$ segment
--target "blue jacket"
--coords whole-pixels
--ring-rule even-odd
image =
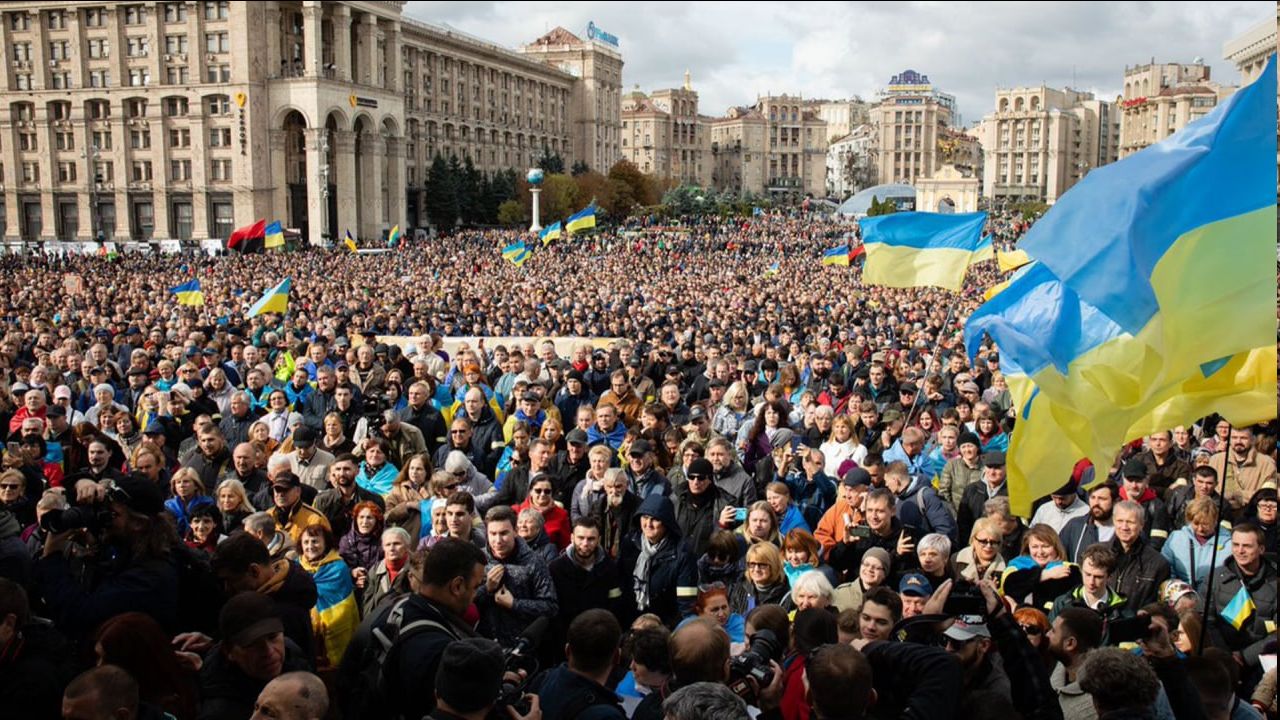
[[[1169,563],[1172,577],[1191,583],[1192,587],[1197,587],[1209,574],[1214,551],[1214,543],[1210,541],[1202,543],[1197,540],[1189,525],[1173,531],[1161,549],[1161,554]],[[1215,568],[1223,566],[1228,558],[1232,557],[1230,531],[1219,526],[1217,534],[1217,554]]]
[[[648,563],[647,584],[648,605],[634,608],[637,613],[651,612],[657,614],[668,627],[672,627],[691,612],[698,593],[698,576],[696,559],[682,536],[671,499],[661,494],[653,494],[644,499],[634,516],[634,529],[626,544],[621,579],[623,595],[632,605],[636,605],[635,574],[636,562],[640,553],[642,533],[639,527],[642,515],[659,519],[666,529],[667,535],[661,547]]]
[[[801,471],[792,471],[785,479],[795,503],[800,509],[806,522],[810,528],[816,528],[825,512],[836,502],[836,483],[828,476],[820,471],[815,475],[812,483],[808,482],[805,474]]]
[[[793,503],[788,506],[779,523],[779,534],[784,537],[793,529],[799,528],[808,532],[812,533],[812,527],[806,520],[798,506]]]
[[[906,490],[898,496],[896,517],[905,525],[916,528],[923,533],[940,533],[949,537],[953,545],[957,542],[958,532],[956,520],[951,514],[946,504],[938,495],[926,479],[915,478]]]
[[[165,501],[164,506],[175,517],[179,537],[185,537],[189,527],[190,518],[193,511],[204,506],[212,506],[216,503],[210,496],[198,495],[185,504],[177,497],[172,497]]]

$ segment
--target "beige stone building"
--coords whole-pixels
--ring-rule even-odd
[[[850,133],[836,139],[829,144],[827,154],[827,197],[844,199],[876,183],[875,155],[873,143],[875,128],[867,123],[856,126]]]
[[[637,89],[623,97],[621,119],[622,129],[621,156],[636,165],[642,172],[681,183],[705,187],[710,185],[712,173],[709,125],[698,112],[698,93],[692,89],[691,79],[687,71],[682,88],[658,90],[648,95]]]
[[[995,112],[986,116],[977,128],[984,154],[982,175],[984,197],[1015,202],[1028,200],[1053,203],[1091,170],[1116,160],[1119,135],[1118,117],[1113,103],[1098,100],[1090,93],[1039,86],[996,90]]]
[[[1166,63],[1154,63],[1125,68],[1123,93],[1120,103],[1120,138],[1119,157],[1124,157],[1170,136],[1191,122],[1209,113],[1220,101],[1235,91],[1234,87],[1220,85],[1210,80],[1211,68],[1198,59],[1192,64]]]
[[[711,120],[711,149],[714,165],[712,182],[717,189],[771,196],[780,199],[797,200],[806,195],[824,196],[826,192],[826,158],[828,142],[826,124],[812,111],[805,109],[802,97],[785,95],[760,97],[752,107],[731,108],[725,117]]]
[[[832,143],[851,134],[855,129],[869,122],[871,104],[856,96],[846,100],[810,100],[805,103],[806,108],[814,112],[818,118],[827,123],[828,142]]]
[[[876,129],[875,145],[878,184],[898,183],[913,184],[917,178],[930,177],[940,166],[937,155],[939,141],[944,130],[957,124],[954,98],[934,87],[927,76],[908,70],[893,77],[888,85],[879,92],[877,103],[870,109],[870,122]]]
[[[0,77],[0,233],[6,241],[90,240],[97,232],[111,240],[227,238],[231,230],[263,218],[297,229],[312,243],[350,231],[361,238],[375,238],[393,225],[409,228],[426,225],[423,183],[434,154],[470,158],[481,171],[529,167],[546,149],[571,163],[578,158],[607,157],[608,138],[617,139],[616,107],[598,88],[620,84],[621,59],[617,52],[594,40],[575,52],[591,67],[584,71],[542,45],[524,54],[458,32],[403,18],[403,2],[320,2],[316,0],[270,0],[252,3],[205,0],[180,2],[15,2],[0,6],[0,53],[6,59]],[[578,111],[583,97],[606,110],[583,117]]]
[[[1240,83],[1242,87],[1250,83],[1261,74],[1269,57],[1277,52],[1277,25],[1280,25],[1280,5],[1277,5],[1277,17],[1264,19],[1240,35],[1226,42],[1223,48],[1223,57],[1234,64],[1240,73]]]
[[[574,161],[583,161],[592,169],[605,173],[622,157],[620,147],[620,118],[623,60],[621,54],[606,43],[593,39],[585,41],[560,26],[520,50],[525,56],[565,73],[574,79],[568,112],[573,144]]]

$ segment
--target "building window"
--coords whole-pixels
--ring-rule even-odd
[[[209,145],[212,147],[231,147],[231,128],[210,128]]]
[[[135,98],[126,101],[125,105],[126,117],[131,118],[140,118],[145,116],[147,112],[147,99]]]
[[[165,3],[164,10],[165,23],[179,23],[187,21],[187,11],[186,4],[181,2]]]
[[[207,53],[212,54],[225,53],[229,51],[229,34],[226,32],[213,32],[211,33],[205,33],[205,44]]]
[[[31,61],[31,43],[27,42],[19,42],[12,45],[13,53],[13,60],[18,62]]]
[[[149,56],[149,39],[145,36],[133,36],[126,39],[126,49],[127,57],[134,58]]]
[[[47,13],[47,25],[49,30],[61,30],[66,28],[66,16],[64,10],[54,10]]]
[[[234,209],[231,202],[223,202],[213,201],[211,205],[211,210],[210,214],[212,223],[211,236],[218,238],[228,238],[234,229]]]
[[[191,178],[191,162],[188,158],[183,160],[172,160],[170,163],[170,181],[189,181]]]
[[[188,51],[188,36],[184,34],[182,35],[170,35],[166,36],[165,41],[166,53],[171,54],[186,54]]]
[[[56,149],[62,151],[75,150],[74,133],[67,131],[60,131],[55,134]]]
[[[175,67],[170,65],[166,70],[167,83],[171,85],[185,85],[190,83],[190,74],[188,66]]]
[[[227,158],[220,158],[211,160],[211,179],[215,181],[221,181],[223,182],[231,180],[231,160]]]
[[[213,95],[206,98],[206,114],[212,116],[230,115],[230,98],[226,95]]]
[[[206,20],[225,20],[229,18],[229,8],[230,4],[228,0],[222,0],[215,2],[204,2],[204,12]]]
[[[134,161],[131,166],[131,182],[149,182],[152,178],[152,166],[150,161]]]
[[[154,230],[154,204],[150,201],[139,201],[134,204],[134,217],[135,237],[142,239],[150,239]]]
[[[193,207],[191,203],[183,201],[184,202],[175,202],[172,207],[173,215],[171,226],[171,230],[176,238],[184,240],[190,239],[192,235],[193,223]]]
[[[63,161],[58,163],[58,178],[60,183],[72,183],[76,181],[76,163]]]
[[[188,148],[190,145],[190,129],[169,129],[169,145],[173,148]]]
[[[9,23],[11,31],[25,31],[30,29],[29,16],[26,11],[9,12]]]
[[[38,183],[40,175],[38,162],[22,162],[22,181],[25,183]]]
[[[124,19],[125,25],[143,25],[146,21],[146,10],[145,6],[139,5],[133,5],[124,7]]]
[[[31,90],[32,86],[31,75],[28,73],[19,73],[15,75],[15,86],[17,90]]]
[[[90,8],[85,10],[85,25],[88,27],[106,27],[106,10],[103,8]]]
[[[36,133],[32,131],[19,132],[19,149],[23,151],[34,151],[38,150],[38,143]]]
[[[92,136],[93,146],[99,150],[112,150],[112,135],[110,131],[100,130],[93,132]]]
[[[69,53],[70,45],[68,41],[64,40],[57,40],[49,42],[49,56],[52,61],[60,61],[69,59]]]
[[[95,38],[88,40],[88,50],[90,59],[104,59],[109,57],[110,51],[110,43],[108,39],[104,38]]]
[[[149,130],[134,130],[130,132],[130,147],[136,150],[145,149],[149,149],[151,145],[151,138]]]
[[[95,163],[94,170],[94,182],[100,184],[108,184],[114,182],[113,162],[108,161]]]
[[[90,72],[90,87],[95,88],[107,88],[110,84],[110,73],[106,70],[94,70]]]
[[[149,69],[145,68],[131,68],[129,71],[129,85],[135,87],[140,87],[149,85],[150,81],[150,76]]]
[[[71,89],[71,76],[69,72],[53,72],[50,76],[52,89]]]
[[[225,64],[221,65],[211,65],[207,66],[207,82],[212,84],[221,83],[227,83],[231,81],[231,76],[230,65]]]
[[[187,98],[181,97],[171,97],[164,100],[164,114],[168,117],[182,117],[187,115],[189,110],[189,102]]]

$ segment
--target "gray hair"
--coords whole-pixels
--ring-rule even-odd
[[[381,540],[385,541],[388,536],[399,536],[403,543],[407,546],[411,546],[411,536],[405,528],[398,526],[393,526],[384,529],[381,535]]]
[[[444,469],[448,472],[453,473],[458,472],[467,471],[473,466],[470,460],[463,451],[455,450],[451,450],[447,456],[444,465]]]
[[[1007,496],[997,496],[987,500],[984,504],[983,509],[984,515],[999,514],[1002,518],[1009,519],[1014,517],[1011,511],[1009,500]]]
[[[662,704],[662,709],[665,720],[748,720],[750,716],[748,712],[746,702],[721,683],[699,682],[682,687],[670,695]]]
[[[833,597],[834,589],[828,578],[819,570],[810,570],[800,575],[795,582],[791,589],[793,603],[798,592],[805,591],[820,596],[830,603]]]
[[[1136,515],[1137,523],[1145,523],[1145,510],[1142,505],[1132,500],[1124,500],[1115,504],[1113,511],[1113,515],[1117,512],[1122,510],[1129,514]]]
[[[930,533],[921,538],[917,545],[917,552],[927,549],[931,549],[936,551],[945,558],[949,558],[951,551],[951,541],[947,536],[939,533]]]
[[[261,511],[249,515],[244,519],[243,524],[245,530],[252,533],[273,534],[276,527],[276,523],[274,518],[269,512]]]
[[[534,522],[540,531],[545,527],[545,520],[541,512],[532,507],[528,507],[518,513],[518,520],[529,520]]]

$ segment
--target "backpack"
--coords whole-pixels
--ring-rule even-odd
[[[406,595],[389,604],[386,611],[372,625],[368,641],[361,654],[357,673],[349,689],[345,716],[355,718],[398,718],[399,714],[392,701],[401,696],[394,686],[394,678],[383,670],[406,640],[416,635],[428,632],[442,632],[455,640],[459,639],[453,630],[433,620],[418,620],[402,626],[405,605],[413,595]]]

